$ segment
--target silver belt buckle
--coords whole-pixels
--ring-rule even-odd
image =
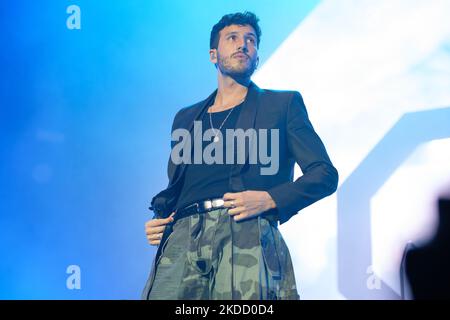
[[[224,204],[224,200],[219,198],[218,198],[216,199],[215,199],[211,201],[212,205],[212,207],[216,208],[219,207],[223,206]]]
[[[206,210],[210,210],[212,208],[212,204],[211,200],[207,200],[203,202],[204,207]]]

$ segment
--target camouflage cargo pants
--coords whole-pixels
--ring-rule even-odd
[[[142,298],[151,300],[158,299],[172,300],[177,299],[221,299],[225,300],[236,299],[259,299],[263,300],[272,299],[299,299],[290,255],[287,247],[278,229],[266,219],[261,217],[239,222],[234,221],[224,208],[205,213],[193,215],[177,220],[173,226],[173,231],[164,243],[159,261],[153,265],[152,271],[143,293]]]

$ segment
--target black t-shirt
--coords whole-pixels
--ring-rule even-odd
[[[192,163],[187,165],[184,174],[183,184],[177,202],[176,209],[181,208],[192,203],[205,199],[216,198],[221,198],[227,192],[229,192],[229,177],[233,164],[227,164],[226,157],[226,129],[234,129],[243,103],[241,103],[233,108],[223,111],[211,113],[211,118],[214,129],[217,133],[220,126],[227,116],[228,117],[220,130],[222,136],[223,148],[222,158],[222,164],[215,163],[209,164],[205,163],[204,153],[202,153],[202,160],[200,164],[194,164],[194,152],[192,147],[191,153]],[[211,129],[210,114],[205,111],[202,121],[202,137],[206,130]],[[202,151],[209,145],[213,143],[213,137],[208,141],[203,141],[203,146]],[[207,154],[216,155],[210,146]],[[234,150],[234,163],[236,163],[236,147]],[[195,143],[192,140],[192,145]]]

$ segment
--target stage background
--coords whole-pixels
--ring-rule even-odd
[[[170,149],[170,126],[177,110],[207,97],[216,87],[216,73],[208,58],[209,36],[212,26],[226,13],[249,10],[259,15],[262,30],[260,67],[252,79],[262,88],[298,90],[302,93],[313,125],[323,140],[341,177],[337,193],[303,210],[280,229],[292,253],[301,299],[400,299],[399,265],[403,250],[408,240],[418,244],[430,238],[436,226],[435,198],[450,185],[450,0],[237,1],[17,1],[0,4],[0,67],[0,299],[139,299],[156,250],[145,241],[144,224],[152,215],[148,208],[151,197],[167,185],[166,167]]]

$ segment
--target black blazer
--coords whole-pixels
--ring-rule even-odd
[[[247,95],[242,107],[235,128],[250,129],[279,129],[279,171],[274,175],[260,175],[260,168],[268,165],[248,165],[248,150],[246,150],[246,164],[235,164],[230,174],[229,185],[230,192],[236,192],[248,190],[265,190],[270,194],[276,204],[276,208],[262,214],[268,218],[278,220],[281,224],[287,221],[300,210],[333,193],[337,189],[338,179],[338,172],[331,162],[324,145],[311,124],[302,98],[299,92],[261,89],[250,81]],[[155,212],[156,217],[166,217],[173,211],[181,187],[186,164],[174,165],[169,157],[168,172],[169,183],[167,188],[153,197],[151,209]],[[217,88],[208,98],[191,106],[181,109],[176,115],[173,122],[172,131],[179,128],[188,129],[193,137],[194,120],[200,120],[217,93]],[[293,181],[295,161],[298,163],[303,173],[297,180]],[[172,147],[178,142],[174,141]]]

